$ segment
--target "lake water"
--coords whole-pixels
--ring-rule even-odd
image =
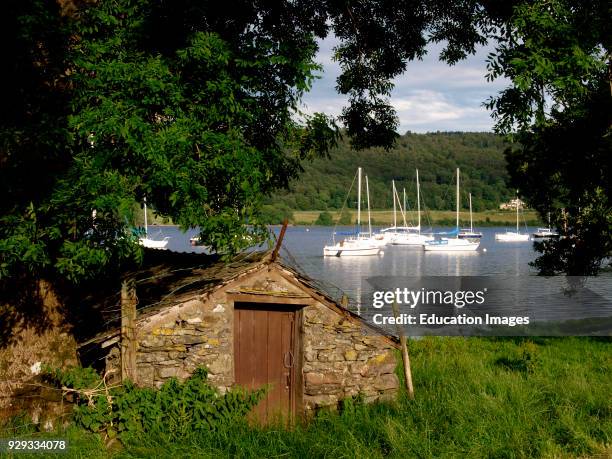
[[[528,264],[538,256],[534,251],[532,242],[497,242],[494,238],[495,232],[504,232],[506,228],[496,227],[482,228],[483,235],[478,252],[448,253],[424,252],[421,247],[398,246],[385,246],[383,255],[362,257],[322,257],[323,246],[331,242],[332,228],[311,226],[288,226],[283,246],[293,257],[297,265],[309,276],[324,283],[330,287],[335,286],[352,297],[359,296],[362,278],[374,276],[490,276],[500,275],[505,276],[532,275],[537,272]],[[173,251],[204,252],[203,248],[190,246],[189,238],[197,234],[195,229],[183,234],[176,226],[149,227],[149,234],[151,238],[170,237],[168,249]],[[338,227],[337,231],[350,231],[353,227]],[[280,227],[274,227],[273,231],[278,234]],[[529,233],[533,232],[536,228],[528,228]]]

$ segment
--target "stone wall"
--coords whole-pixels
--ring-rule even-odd
[[[339,314],[318,303],[305,309],[304,314],[304,398],[305,408],[308,412],[321,407],[336,407],[341,399],[361,394],[368,402],[393,398],[397,392],[399,381],[395,373],[396,360],[394,347],[382,337],[364,333],[362,325]]]
[[[137,366],[138,384],[151,387],[159,387],[172,376],[184,381],[199,366],[205,366],[209,372],[209,380],[223,392],[233,384],[232,312],[228,306],[223,294],[223,299],[214,296],[210,297],[196,296],[139,322],[137,354],[136,360]],[[120,374],[120,352],[118,343],[109,353],[106,360],[107,369],[111,368]]]
[[[298,288],[285,280],[276,272],[266,270],[218,289],[214,294],[194,296],[177,300],[176,304],[147,317],[138,319],[137,371],[139,384],[158,388],[171,377],[185,379],[199,366],[206,366],[209,371],[209,381],[223,392],[234,384],[233,346],[233,309],[226,293],[233,288],[254,288],[267,291],[300,292]],[[349,319],[320,303],[304,307],[303,365],[304,399],[306,411],[311,411],[320,407],[335,407],[342,398],[363,394],[368,401],[393,397],[398,387],[398,380],[394,373],[396,362],[393,346],[381,336],[364,335],[361,323]],[[118,341],[106,356],[107,369],[114,369],[116,375],[120,375],[120,352]]]

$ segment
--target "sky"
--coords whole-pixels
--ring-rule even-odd
[[[403,135],[406,131],[419,132],[446,131],[492,131],[493,121],[488,110],[481,104],[508,84],[502,79],[487,83],[485,78],[486,70],[485,58],[490,51],[487,47],[480,47],[476,54],[453,66],[438,61],[438,56],[442,46],[430,46],[424,60],[410,62],[405,73],[394,80],[395,86],[391,96],[391,103],[396,109],[400,124],[398,131]],[[336,79],[340,72],[339,64],[332,60],[333,48],[337,43],[336,37],[329,37],[320,42],[320,49],[316,60],[324,67],[319,79],[314,82],[312,90],[303,97],[304,108],[305,113],[323,112],[329,115],[339,116],[347,98],[335,92]]]

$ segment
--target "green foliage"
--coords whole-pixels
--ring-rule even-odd
[[[601,48],[609,46],[609,20],[610,6],[605,1],[579,2],[568,0],[540,0],[533,2],[519,3],[515,5],[504,29],[498,38],[499,43],[495,53],[491,53],[488,60],[489,80],[502,76],[509,78],[513,85],[489,100],[488,105],[494,112],[497,132],[507,133],[527,131],[534,126],[548,125],[549,116],[586,96],[592,89],[592,83],[605,75],[607,55]]]
[[[66,387],[79,390],[97,387],[101,386],[102,381],[98,373],[92,367],[72,367],[64,370],[44,365],[41,373],[45,380],[60,387]]]
[[[550,214],[552,223],[565,237],[536,244],[536,249],[543,254],[533,263],[542,274],[592,275],[597,273],[612,251],[612,203],[610,199],[612,168],[612,87],[610,83],[610,3],[605,1],[579,2],[564,0],[543,0],[515,5],[506,27],[500,36],[497,51],[489,56],[489,79],[504,75],[512,85],[487,103],[497,120],[496,129],[517,142],[507,151],[508,167],[512,181],[530,205],[539,211],[544,222]]]
[[[19,2],[2,17],[9,53],[5,59],[9,81],[0,119],[0,194],[0,278],[55,272],[75,282],[141,262],[142,251],[130,229],[134,222],[133,210],[146,199],[155,212],[185,228],[199,227],[201,240],[216,251],[229,256],[268,236],[261,211],[262,197],[283,186],[300,171],[300,161],[329,153],[339,134],[334,121],[324,115],[303,116],[302,126],[293,121],[302,95],[309,88],[318,66],[314,61],[317,34],[326,34],[327,27],[322,16],[315,25],[307,5],[279,5],[271,12],[245,4],[230,31],[226,26],[226,13],[187,0],[179,6],[144,0],[99,1],[61,9],[59,2]]]
[[[449,148],[432,163],[426,151],[410,149],[417,137],[396,135],[397,117],[389,101],[394,78],[403,73],[408,63],[423,56],[429,43],[445,43],[439,58],[453,64],[490,40],[497,44],[489,59],[489,78],[508,77],[512,86],[489,101],[500,133],[514,133],[527,153],[510,156],[512,179],[537,210],[552,206],[541,197],[544,181],[537,187],[522,186],[525,178],[535,178],[542,167],[531,157],[548,133],[585,141],[580,150],[564,151],[550,177],[559,176],[559,188],[570,190],[553,209],[567,208],[570,246],[548,245],[538,265],[545,272],[595,273],[609,252],[609,232],[602,245],[596,242],[609,223],[609,182],[596,177],[603,160],[602,175],[609,177],[609,93],[598,111],[593,105],[610,79],[606,69],[610,58],[609,1],[540,0],[532,2],[422,1],[410,2],[278,2],[270,5],[250,2],[218,4],[187,0],[178,3],[125,0],[89,2],[11,1],[1,17],[0,31],[6,49],[0,127],[0,277],[4,278],[55,272],[74,282],[141,261],[142,252],[129,228],[134,222],[133,209],[147,199],[156,213],[186,228],[199,227],[203,243],[228,256],[267,236],[262,205],[283,203],[293,209],[341,208],[349,177],[357,160],[366,170],[379,170],[379,186],[372,182],[373,207],[389,207],[388,179],[408,182],[414,168],[430,169],[429,177],[423,176],[424,196],[430,209],[447,209],[450,198],[427,186],[447,185],[455,164],[464,168],[476,211],[508,198],[501,175],[489,173],[498,156],[478,158],[485,166],[482,174],[459,161],[458,154]],[[309,90],[320,66],[316,64],[317,40],[333,33],[340,41],[333,53],[341,68],[336,89],[350,101],[340,116],[353,148],[383,147],[345,164],[325,165],[342,177],[317,187],[312,177],[306,177],[307,188],[263,202],[298,177],[305,159],[329,157],[340,136],[337,121],[323,114],[306,115],[299,110],[302,95]],[[568,176],[566,168],[583,155],[591,168]],[[419,155],[421,161],[400,161],[396,143],[407,158]],[[584,187],[574,176],[588,181],[584,196],[576,197]]]
[[[74,408],[74,420],[77,425],[91,432],[104,432],[111,438],[118,436],[125,441],[134,441],[147,434],[168,441],[183,439],[190,436],[232,425],[241,420],[263,398],[266,388],[248,392],[237,388],[222,395],[207,382],[207,370],[201,368],[196,370],[193,375],[182,383],[173,377],[158,389],[138,388],[128,381],[121,386],[105,391],[102,380],[92,368],[73,368],[65,371],[48,369],[44,370],[46,379],[60,387],[64,387],[81,390]]]
[[[191,0],[176,3],[127,0],[76,3],[36,1],[10,3],[0,28],[7,51],[2,110],[0,118],[0,193],[4,197],[0,206],[0,274],[3,278],[54,271],[75,282],[140,261],[143,253],[128,228],[134,223],[133,209],[147,198],[152,210],[185,228],[199,227],[202,242],[228,256],[267,236],[261,211],[264,198],[298,177],[302,160],[329,155],[339,136],[337,121],[323,114],[307,116],[299,111],[301,95],[309,90],[320,66],[314,62],[318,40],[333,32],[341,42],[334,53],[342,68],[337,90],[348,95],[350,105],[340,116],[356,148],[380,145],[389,150],[396,138],[397,117],[388,102],[393,78],[403,72],[408,61],[423,56],[428,41],[448,42],[441,57],[453,63],[484,40],[479,32],[480,8],[473,2],[458,7],[452,2],[418,2],[409,6],[368,3],[345,5],[301,0],[270,5],[251,3],[214,5]],[[309,198],[297,196],[291,208],[303,208]],[[321,195],[314,207],[329,200]]]
[[[333,226],[333,223],[334,224],[332,215],[329,212],[325,211],[320,213],[317,219],[314,224],[316,225],[323,226]]]
[[[353,216],[351,212],[347,209],[344,209],[341,214],[338,221],[338,224],[347,226],[348,225],[352,225],[354,222]]]
[[[499,204],[512,198],[515,191],[505,186],[508,179],[503,152],[506,145],[501,137],[488,133],[439,132],[441,133],[418,134],[408,133],[398,138],[395,147],[387,152],[379,148],[360,151],[352,150],[346,141],[340,142],[337,148],[331,151],[332,160],[318,159],[305,165],[303,174],[291,183],[289,193],[277,193],[265,202],[271,205],[285,204],[295,210],[341,209],[358,166],[362,167],[369,180],[370,200],[372,209],[389,209],[393,207],[391,188],[391,180],[395,180],[400,196],[402,188],[406,188],[409,209],[415,209],[416,193],[415,168],[419,169],[422,200],[429,210],[452,210],[455,205],[454,176],[456,167],[461,167],[463,203],[467,207],[467,192],[472,194],[473,208],[475,212],[491,209],[498,209]],[[355,187],[347,204],[352,209],[356,209]]]
[[[549,214],[552,224],[564,237],[537,243],[534,247],[543,254],[535,260],[534,264],[542,274],[549,275],[564,273],[575,275],[595,275],[606,262],[606,257],[612,254],[612,202],[610,198],[610,178],[612,174],[612,160],[610,156],[612,149],[612,115],[612,98],[609,94],[608,84],[604,84],[602,88],[585,102],[588,107],[578,113],[569,110],[556,116],[553,124],[522,134],[523,146],[509,151],[507,155],[513,179],[519,184],[531,206],[538,210],[544,221]]]
[[[398,400],[387,403],[363,404],[358,399],[345,401],[338,412],[322,410],[309,422],[288,429],[277,425],[256,429],[243,425],[200,434],[187,443],[168,442],[150,435],[128,445],[123,455],[127,457],[156,456],[161,450],[166,457],[330,457],[358,458],[409,457],[584,457],[605,455],[612,440],[612,411],[609,400],[612,383],[609,376],[612,368],[610,339],[574,338],[527,339],[515,338],[425,338],[408,341],[416,396],[412,401],[401,394]],[[500,359],[519,360],[525,364],[521,369],[512,369],[499,364]]]
[[[321,113],[316,113],[306,120],[306,129],[296,129],[296,133],[300,136],[298,143],[301,158],[305,158],[314,159],[318,157],[322,157],[331,158],[330,149],[337,147],[340,136],[340,131],[334,118]]]
[[[277,205],[262,205],[260,217],[262,221],[268,224],[282,224],[286,219],[289,223],[294,221],[294,216],[292,210],[286,205],[281,203]]]

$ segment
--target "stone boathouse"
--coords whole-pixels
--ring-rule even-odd
[[[279,410],[293,417],[306,415],[321,407],[335,408],[340,400],[360,394],[368,401],[390,399],[396,394],[399,383],[395,371],[397,342],[374,329],[319,288],[315,282],[269,252],[256,252],[240,255],[227,264],[216,256],[159,252],[146,254],[147,266],[133,275],[133,287],[123,292],[120,301],[117,294],[108,296],[98,307],[105,329],[79,343],[79,354],[84,365],[92,364],[112,378],[128,378],[142,386],[159,386],[172,377],[185,380],[199,365],[208,368],[210,382],[222,392],[235,385],[251,388],[269,384],[268,396],[258,407],[258,415],[264,422],[270,412]]]

